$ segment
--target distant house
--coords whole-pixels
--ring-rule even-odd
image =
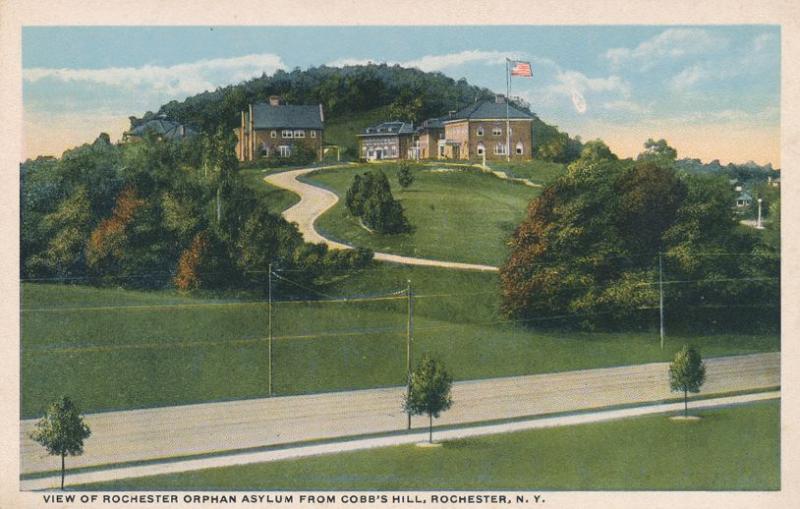
[[[737,197],[736,202],[736,208],[746,208],[752,205],[753,197],[747,192],[742,191]]]
[[[359,142],[359,151],[360,157],[370,161],[379,160],[407,159],[413,156],[412,146],[414,133],[413,123],[398,121],[391,121],[368,127],[361,133],[357,135]]]
[[[532,115],[506,103],[505,97],[498,96],[493,100],[481,101],[460,110],[442,122],[444,126],[444,139],[439,141],[441,148],[440,157],[455,159],[483,158],[484,154],[487,160],[505,160],[510,149],[510,158],[516,160],[530,160],[532,156]],[[507,125],[507,113],[510,127],[510,134],[507,147],[506,131]]]
[[[144,122],[123,134],[123,141],[129,142],[141,140],[148,132],[152,133],[157,137],[164,140],[177,140],[197,135],[198,134],[196,130],[174,121],[168,120],[161,115],[160,117]]]
[[[439,143],[444,141],[445,137],[445,131],[442,121],[448,117],[434,118],[426,120],[415,130],[414,139],[414,145],[412,149],[412,158],[417,159],[428,159],[437,158],[443,156],[444,145]]]
[[[324,128],[324,117],[322,105],[290,105],[282,104],[279,97],[271,96],[268,103],[261,102],[249,105],[248,110],[242,111],[240,127],[235,129],[237,139],[236,152],[240,161],[251,161],[261,157],[275,156],[280,157],[288,157],[301,146],[306,147],[314,152],[318,160],[322,158],[322,152]]]

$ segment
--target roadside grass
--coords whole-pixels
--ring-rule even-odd
[[[445,442],[441,448],[420,448],[410,445],[297,459],[124,480],[79,486],[81,490],[474,490],[780,490],[780,401],[770,401],[739,406],[700,410],[696,412],[703,419],[693,422],[675,422],[660,414],[600,423],[532,430]]]
[[[440,173],[434,165],[411,165],[415,181],[406,191],[401,190],[397,182],[398,165],[388,163],[367,165],[337,170],[326,170],[310,174],[303,179],[332,190],[340,196],[340,201],[317,220],[316,227],[325,235],[358,246],[388,253],[450,261],[496,265],[503,263],[507,255],[506,242],[516,226],[522,219],[529,202],[539,194],[539,190],[518,184],[510,183],[475,170],[461,170],[443,166]],[[409,234],[385,235],[369,232],[360,225],[358,219],[348,213],[343,199],[356,174],[378,168],[388,175],[395,198],[399,200],[413,229]]]
[[[346,302],[278,302],[273,305],[273,379],[275,394],[283,395],[402,385],[405,378],[407,300],[400,294],[389,300],[362,301],[357,298],[388,295],[405,288],[410,278],[415,295],[414,358],[426,352],[440,357],[458,380],[541,373],[669,360],[685,341],[698,346],[705,357],[780,350],[779,334],[704,334],[701,325],[679,335],[668,334],[664,351],[659,348],[655,315],[651,332],[586,333],[538,330],[503,321],[498,312],[498,282],[496,274],[375,263],[371,268],[333,278],[321,290],[334,297],[352,299]],[[21,322],[21,411],[23,419],[41,415],[50,400],[69,393],[85,412],[91,412],[261,397],[267,395],[267,304],[256,295],[223,298],[189,297],[171,291],[149,292],[60,285],[23,283]],[[276,300],[283,300],[278,286]]]

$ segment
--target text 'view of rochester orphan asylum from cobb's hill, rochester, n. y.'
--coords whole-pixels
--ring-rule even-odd
[[[214,27],[24,27],[25,152],[20,168],[20,488],[25,492],[55,489],[86,491],[419,491],[420,502],[435,503],[427,491],[544,490],[779,491],[781,487],[781,295],[780,26],[712,26]]]

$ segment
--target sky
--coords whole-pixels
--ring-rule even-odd
[[[437,72],[503,93],[506,88],[505,57],[529,61],[533,67],[533,78],[511,78],[511,95],[524,98],[541,119],[585,140],[601,138],[621,157],[635,156],[648,138],[664,138],[684,157],[742,163],[750,160],[780,167],[780,27],[771,25],[651,26],[472,26],[422,27],[23,27],[22,40],[24,129],[23,158],[60,154],[66,149],[94,139],[101,132],[108,132],[115,141],[128,126],[128,116],[154,111],[167,102],[272,72],[317,66],[385,62]]]

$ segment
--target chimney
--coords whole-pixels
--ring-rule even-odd
[[[324,115],[323,110],[323,106],[320,102],[319,107],[319,113],[321,122],[325,123],[324,122]]]
[[[501,104],[505,103],[505,96],[501,94],[497,94],[495,100],[495,101],[497,104]]]
[[[276,95],[274,95],[269,97],[269,104],[272,106],[276,106],[280,105],[280,97]]]

